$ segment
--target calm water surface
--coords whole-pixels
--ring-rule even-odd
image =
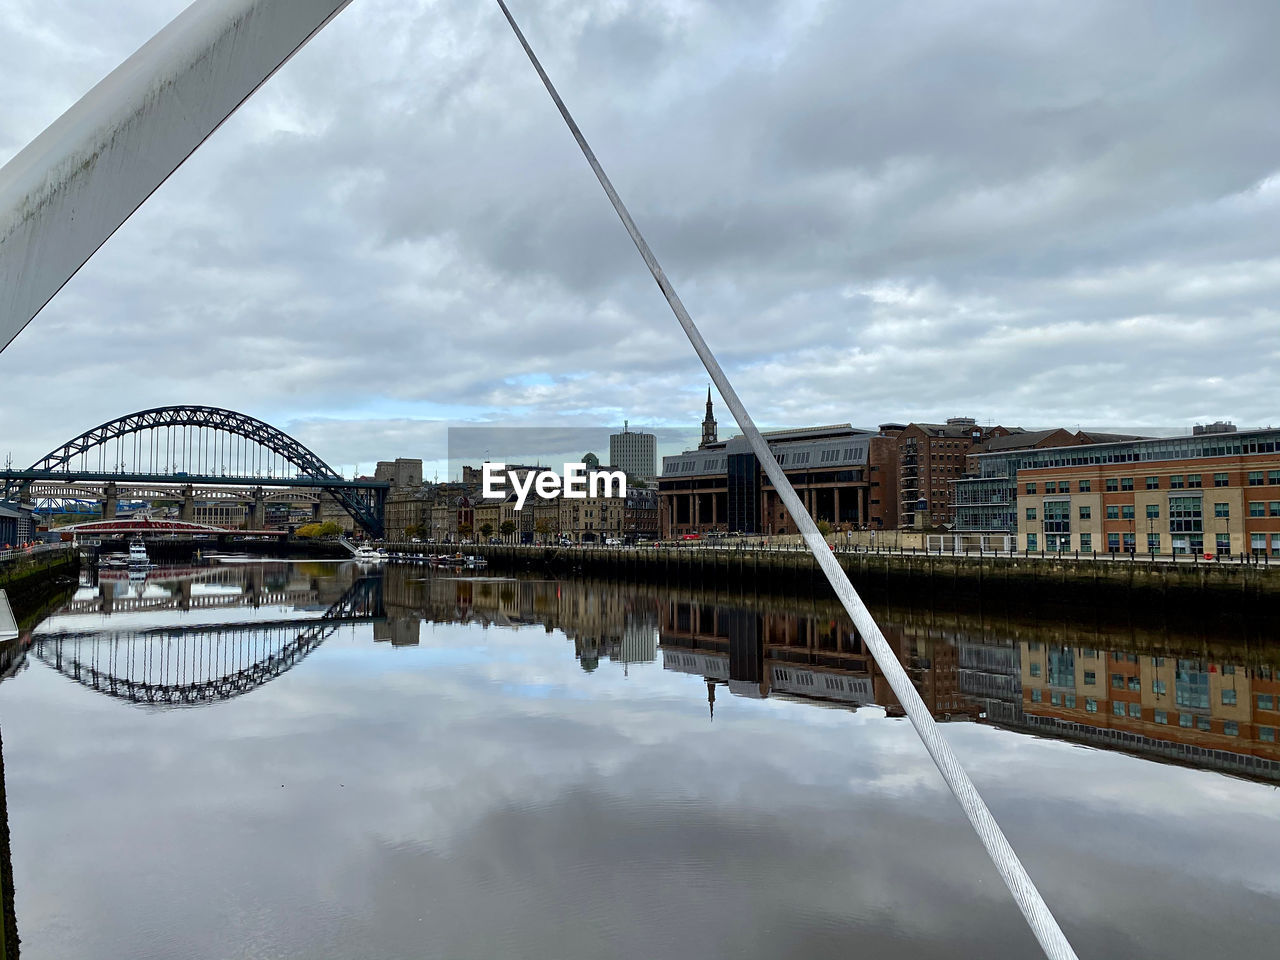
[[[23,958],[809,958],[1035,957],[1038,950],[1008,894],[852,629],[827,602],[719,596],[668,588],[454,576],[418,568],[233,562],[82,585],[68,604],[4,653],[0,703],[14,910]],[[1280,941],[1279,648],[1222,637],[1180,639],[1050,624],[990,623],[960,615],[880,610],[888,636],[1082,957],[1275,957]]]

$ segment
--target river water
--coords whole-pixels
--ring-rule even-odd
[[[9,842],[5,888],[24,958],[826,958],[1036,957],[1037,948],[1010,897],[850,625],[826,599],[737,596],[677,588],[450,574],[412,567],[226,560],[206,567],[94,576],[5,654],[0,706]],[[922,608],[876,610],[887,636],[1082,957],[1268,957],[1280,944],[1279,639],[1068,623],[1003,620]]]

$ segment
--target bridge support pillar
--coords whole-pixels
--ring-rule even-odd
[[[266,525],[266,506],[264,490],[260,487],[254,490],[253,499],[252,512],[251,529],[260,530],[265,529]]]
[[[102,516],[103,520],[115,518],[118,502],[117,487],[114,482],[108,482],[104,488],[104,499]]]
[[[182,501],[180,509],[180,519],[184,521],[194,521],[194,495],[192,485],[187,485],[182,490]]]

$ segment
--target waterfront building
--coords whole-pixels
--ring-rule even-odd
[[[1016,476],[1023,462],[1030,462],[1031,451],[1145,439],[1137,436],[1091,432],[1070,432],[1062,428],[1028,431],[1017,428],[996,428],[991,435],[972,448],[966,456],[964,476],[948,482],[952,524],[955,533],[1013,536],[1017,530]]]
[[[1267,429],[1233,433],[1207,432],[1189,436],[1032,451],[1020,460],[1016,473],[1017,546],[1021,551],[1138,553],[1155,556],[1194,555],[1223,556],[1245,554],[1280,557],[1280,429]]]
[[[896,464],[897,448],[895,439],[847,423],[768,432],[763,436],[814,519],[828,522],[836,529],[889,528],[895,515],[893,486],[881,486],[888,466]],[[692,533],[732,532],[760,535],[796,533],[797,527],[768,478],[762,472],[746,438],[741,436],[705,443],[695,450],[664,458],[659,485],[659,507],[663,538]]]
[[[609,439],[610,465],[615,469],[623,470],[629,478],[636,478],[651,483],[657,476],[657,439],[655,434],[630,431],[628,422],[624,420],[624,429],[621,433],[611,434]]]

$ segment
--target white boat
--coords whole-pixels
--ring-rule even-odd
[[[150,562],[143,541],[139,538],[135,538],[129,543],[128,562],[129,566],[136,567],[149,566]]]
[[[367,545],[361,545],[355,553],[354,558],[358,563],[378,563],[387,560],[385,553],[378,551]]]

